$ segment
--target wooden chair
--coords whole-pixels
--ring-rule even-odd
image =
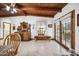
[[[5,38],[3,46],[4,45],[11,45],[13,47],[11,49],[7,51],[7,53],[9,56],[13,56],[17,54],[18,50],[21,40],[20,35],[16,33],[12,33],[14,34],[9,35]]]

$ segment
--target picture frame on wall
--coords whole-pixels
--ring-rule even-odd
[[[15,30],[15,26],[13,26],[13,30]]]
[[[48,28],[52,28],[52,24],[48,24]]]
[[[79,26],[79,14],[77,14],[77,26]]]

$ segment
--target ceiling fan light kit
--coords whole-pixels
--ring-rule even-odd
[[[10,9],[10,7],[8,6],[6,6],[6,10],[9,11]]]

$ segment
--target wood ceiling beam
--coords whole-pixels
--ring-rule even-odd
[[[43,7],[41,8],[36,8],[34,9],[43,10],[52,11],[56,11],[61,12],[61,8],[52,8],[46,7],[48,8]]]
[[[37,7],[42,8],[40,7],[45,7],[48,8],[46,7],[55,8],[60,8],[64,7],[67,3],[21,3],[23,4],[19,3],[15,5],[17,5],[17,6],[22,8],[23,7]]]
[[[51,6],[50,8],[50,5],[46,4],[49,6],[45,6],[38,4],[26,4],[22,5],[20,4],[16,4],[16,6],[20,9],[29,8],[27,7],[32,8],[33,8],[41,10],[46,10],[50,11],[51,10],[61,12],[62,10],[61,11],[62,7],[65,7],[63,6],[58,6],[60,5],[56,6]],[[62,4],[65,5],[67,4]],[[24,5],[25,5],[25,6],[24,7]]]
[[[34,14],[28,14],[25,16],[36,16],[47,17],[54,17],[54,15],[46,15]]]
[[[29,12],[24,10],[22,11],[26,14],[24,15],[30,15],[34,16],[32,15],[37,16],[49,17],[54,17],[54,14],[56,14],[56,11],[53,15],[53,13],[48,13],[50,14],[46,13],[37,12],[29,11]]]
[[[48,8],[44,7],[40,8],[36,8],[30,7],[36,10],[40,10],[51,11],[56,11],[61,12],[62,11],[61,8],[52,8],[46,7]],[[19,8],[22,10],[26,10],[27,8],[28,7],[24,8]]]

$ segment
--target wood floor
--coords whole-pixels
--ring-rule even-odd
[[[21,44],[19,48],[18,54],[15,56],[56,56],[65,55],[69,54],[66,50],[53,40],[48,41],[50,40],[40,40],[34,41],[36,40],[33,40],[29,41],[21,42]]]

